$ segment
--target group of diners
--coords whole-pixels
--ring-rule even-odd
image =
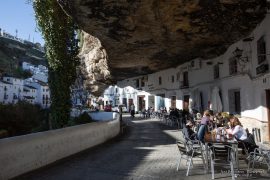
[[[197,122],[192,121],[188,121],[183,129],[183,133],[185,137],[187,137],[192,140],[198,140],[202,142],[203,144],[205,141],[205,136],[208,132],[213,131],[217,132],[220,129],[224,130],[223,135],[227,134],[229,138],[230,137],[233,137],[239,142],[238,145],[239,148],[242,148],[242,152],[244,155],[247,151],[251,153],[254,149],[258,147],[255,142],[254,139],[253,135],[249,133],[247,129],[244,129],[241,123],[238,118],[233,115],[229,115],[229,117],[225,118],[219,113],[215,114],[217,115],[213,115],[211,111],[207,110],[205,110],[201,118],[199,116]],[[194,125],[197,125],[197,132],[194,131]]]

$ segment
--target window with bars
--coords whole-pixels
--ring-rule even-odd
[[[257,42],[257,50],[258,64],[260,64],[265,61],[266,61],[266,43],[264,37],[264,36],[260,38]]]
[[[159,85],[163,84],[162,83],[162,79],[163,78],[159,77]]]
[[[229,61],[229,74],[232,75],[237,74],[238,70],[237,59],[235,58],[230,58]]]
[[[214,79],[218,79],[220,77],[219,72],[219,66],[217,63],[214,67]]]
[[[188,72],[186,71],[187,72],[183,72],[183,85],[184,87],[188,87],[189,85]]]

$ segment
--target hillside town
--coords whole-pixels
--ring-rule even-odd
[[[50,92],[49,87],[47,82],[48,80],[48,69],[44,66],[41,65],[37,66],[37,67],[25,62],[23,62],[23,70],[28,71],[29,71],[34,74],[33,75],[32,77],[25,79],[18,78],[10,76],[3,76],[1,80],[0,81],[0,103],[7,104],[11,103],[13,104],[18,102],[19,101],[26,101],[32,104],[37,104],[41,106],[42,108],[46,108],[50,107]]]

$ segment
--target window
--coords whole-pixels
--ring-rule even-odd
[[[162,79],[163,78],[159,77],[159,85],[163,84],[162,83]]]
[[[171,76],[171,82],[174,83],[174,76],[175,75]]]
[[[219,77],[219,64],[216,64],[214,67],[214,79],[218,79]]]
[[[258,64],[260,64],[265,61],[266,61],[266,43],[264,37],[261,37],[257,42],[257,50]]]
[[[237,60],[236,58],[230,58],[229,61],[229,74],[232,75],[237,74],[238,71]]]
[[[189,85],[188,74],[187,70],[186,72],[183,72],[183,85],[184,87],[188,87]]]
[[[144,78],[142,78],[141,81],[141,87],[144,87],[145,85]]]
[[[230,113],[234,113],[235,115],[235,113],[240,115],[241,113],[241,101],[240,90],[238,89],[234,90],[233,88],[233,90],[229,90],[228,95],[229,93],[229,109]]]
[[[180,72],[178,72],[176,76],[176,80],[179,81],[180,79]]]
[[[136,87],[139,88],[139,79],[136,79]]]

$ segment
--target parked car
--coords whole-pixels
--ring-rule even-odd
[[[112,106],[110,105],[105,105],[104,110],[104,111],[109,112],[113,111],[112,110]]]

